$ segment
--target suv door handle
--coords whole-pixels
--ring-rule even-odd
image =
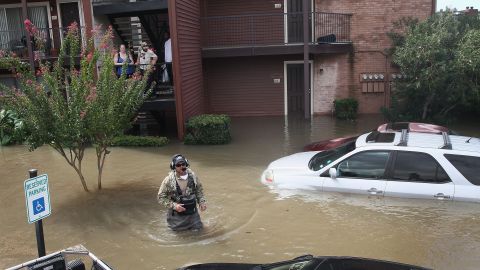
[[[368,193],[372,195],[379,195],[383,193],[384,192],[375,188],[371,188],[367,190]]]
[[[445,199],[450,199],[451,197],[450,195],[446,195],[442,193],[438,193],[434,195],[434,197],[440,200]]]

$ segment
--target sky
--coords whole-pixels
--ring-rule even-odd
[[[472,6],[476,9],[480,9],[480,0],[437,0],[437,11],[441,9],[445,9],[445,7],[448,7],[452,9],[455,8],[458,10],[464,10],[468,6]]]

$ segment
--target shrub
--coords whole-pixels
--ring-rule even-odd
[[[0,109],[0,145],[8,145],[16,143],[21,143],[24,141],[25,133],[24,135],[23,123],[18,117],[15,112],[10,110]]]
[[[141,146],[156,147],[160,147],[165,145],[169,142],[167,138],[165,137],[142,136],[140,136],[122,135],[124,136],[119,136],[114,138],[112,141],[111,146]]]
[[[357,117],[358,105],[358,101],[352,98],[346,98],[344,99],[338,99],[334,101],[334,104],[335,116],[340,119],[354,119]]]
[[[226,115],[221,115],[205,114],[190,118],[186,124],[187,133],[184,139],[184,144],[224,144],[229,143],[231,139],[230,132],[230,118]]]

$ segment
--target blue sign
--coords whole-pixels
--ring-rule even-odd
[[[29,223],[33,223],[50,215],[51,213],[51,209],[49,192],[48,183],[48,177],[45,173],[44,175],[39,176],[25,180],[24,185],[26,202],[27,210],[27,217]]]
[[[45,202],[44,197],[42,197],[32,201],[33,211],[34,215],[36,215],[44,211],[45,211]]]

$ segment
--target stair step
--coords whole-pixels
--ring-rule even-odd
[[[131,17],[117,17],[113,19],[113,22],[116,23],[134,22],[140,22],[139,18],[135,16]]]
[[[141,30],[143,32],[145,31],[143,27],[141,26],[134,26],[128,27],[129,26],[125,27],[117,27],[116,30],[119,31],[132,31],[137,30],[135,31]]]

